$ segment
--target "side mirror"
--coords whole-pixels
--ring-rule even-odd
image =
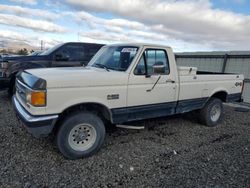
[[[165,72],[165,67],[163,63],[161,62],[157,62],[157,63],[153,65],[153,74],[164,74]]]

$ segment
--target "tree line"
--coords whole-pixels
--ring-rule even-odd
[[[2,54],[7,54],[12,53],[10,54],[24,55],[28,55],[30,53],[34,52],[34,50],[29,51],[25,48],[21,48],[23,49],[19,49],[15,51],[11,50],[1,49],[0,52]]]

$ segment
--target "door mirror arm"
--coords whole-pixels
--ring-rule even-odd
[[[160,75],[157,80],[154,84],[152,88],[145,91],[150,92],[155,88],[155,87],[159,81],[161,77],[161,75]]]

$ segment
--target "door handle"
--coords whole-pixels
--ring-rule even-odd
[[[175,81],[170,79],[166,80],[166,83],[175,83]]]

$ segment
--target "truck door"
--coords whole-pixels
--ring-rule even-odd
[[[127,108],[129,114],[128,120],[138,120],[140,119],[157,117],[174,114],[176,105],[176,97],[177,87],[175,71],[171,72],[169,62],[168,54],[166,49],[162,49],[146,48],[140,58],[138,63],[132,71],[129,77],[128,85],[128,89]]]

